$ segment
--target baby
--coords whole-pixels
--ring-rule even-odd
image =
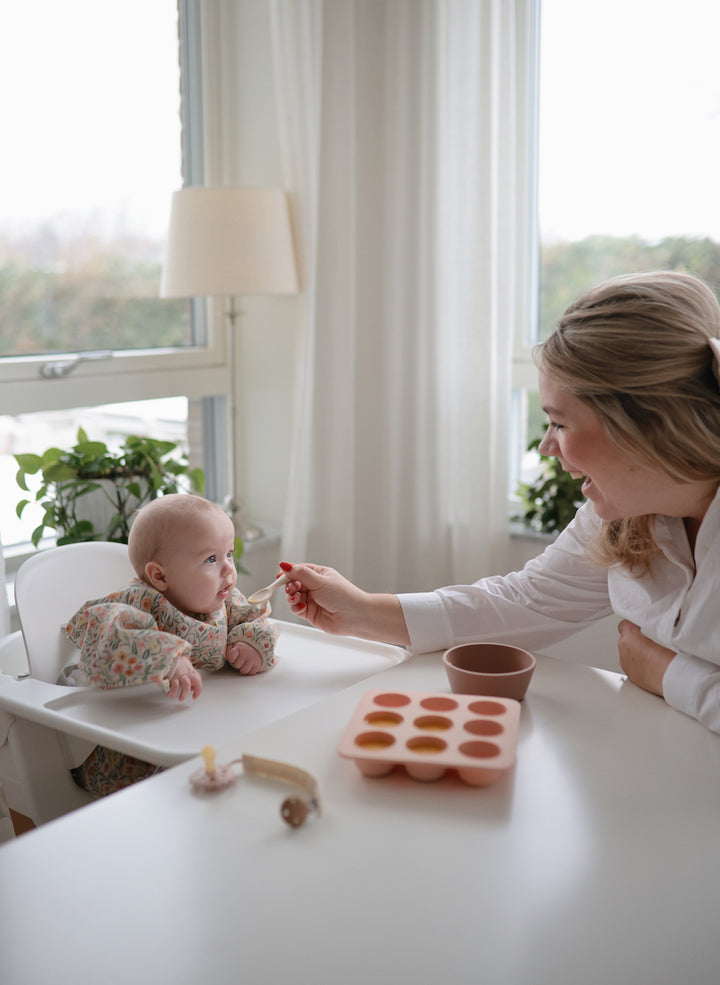
[[[228,664],[243,675],[254,675],[274,666],[277,631],[267,621],[270,605],[251,606],[236,587],[237,574],[233,558],[234,530],[230,517],[210,501],[190,494],[168,494],[150,502],[137,513],[129,534],[128,553],[137,577],[114,593],[85,603],[66,625],[66,635],[80,650],[78,665],[65,671],[65,681],[107,689],[156,682],[172,698],[198,697],[203,689],[199,670],[216,670]],[[98,791],[82,765],[72,775],[87,789]],[[96,763],[92,772],[113,773],[108,763],[109,750],[101,750],[101,764]]]

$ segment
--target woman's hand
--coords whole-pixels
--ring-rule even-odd
[[[167,693],[169,698],[177,698],[182,701],[191,694],[193,698],[197,698],[202,691],[202,679],[200,674],[187,657],[181,656],[178,660],[173,672],[168,679],[170,686]]]
[[[405,646],[409,644],[409,637],[399,601],[395,595],[366,593],[331,568],[313,564],[289,564],[283,561],[280,566],[291,578],[286,587],[286,595],[292,612],[304,618],[314,626],[334,635],[354,635],[365,639]]]
[[[287,565],[284,561],[281,566],[291,578],[284,589],[292,612],[303,617],[314,626],[333,634],[352,634],[362,620],[362,614],[367,603],[368,596],[332,568],[311,564]]]
[[[663,678],[666,670],[675,655],[673,651],[651,640],[642,634],[638,626],[625,619],[618,624],[619,639],[618,644],[618,651],[621,668],[631,682],[650,692],[663,697]]]

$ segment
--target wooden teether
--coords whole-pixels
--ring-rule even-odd
[[[302,788],[308,796],[304,798],[292,795],[284,800],[281,806],[281,816],[286,823],[293,827],[298,827],[302,825],[310,813],[314,811],[320,814],[320,802],[319,789],[316,779],[308,772],[297,767],[275,761],[244,755],[242,759],[244,771],[291,783]]]
[[[216,749],[209,745],[204,747],[201,753],[205,764],[204,769],[197,770],[190,775],[190,782],[193,789],[204,792],[217,791],[227,788],[236,780],[236,774],[232,768],[234,764],[241,763],[245,772],[290,783],[305,791],[306,796],[288,796],[281,805],[281,816],[286,823],[292,827],[300,827],[312,811],[320,814],[319,787],[314,777],[305,770],[277,761],[246,755],[227,764],[218,766],[216,762]]]
[[[306,798],[297,796],[290,796],[285,799],[281,806],[281,816],[286,823],[293,827],[299,827],[304,823],[311,809],[311,808]]]

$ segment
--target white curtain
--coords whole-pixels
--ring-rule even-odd
[[[0,843],[14,838],[15,834],[9,808],[6,801],[4,791],[0,783]]]
[[[475,579],[502,566],[507,537],[507,475],[513,336],[526,275],[528,139],[529,135],[532,0],[275,0],[271,6],[276,84],[286,182],[294,199],[304,303],[295,428],[283,549],[284,557],[330,564],[371,591],[409,591]]]
[[[6,567],[2,542],[0,539],[0,640],[11,632],[11,616],[7,592],[6,573]]]
[[[3,548],[0,541],[0,639],[8,635],[11,628],[9,607],[6,590],[6,573]],[[0,783],[0,843],[15,837],[14,830],[9,810],[2,785]],[[0,666],[0,673],[4,668]]]

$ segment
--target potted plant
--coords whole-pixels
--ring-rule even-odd
[[[521,483],[518,488],[518,493],[523,505],[523,513],[513,518],[521,520],[530,528],[538,532],[556,534],[564,529],[574,517],[577,510],[584,501],[581,489],[583,478],[574,478],[565,471],[557,458],[540,455],[541,470],[535,481],[531,483]],[[528,445],[528,451],[537,450],[542,439],[537,438]]]
[[[42,455],[30,454],[14,455],[19,467],[16,480],[21,490],[28,492],[27,476],[41,474],[41,483],[34,497],[45,511],[41,522],[32,533],[32,543],[37,547],[46,530],[57,531],[57,545],[84,541],[103,540],[127,543],[132,514],[145,503],[163,494],[187,491],[204,492],[204,472],[200,469],[190,469],[184,454],[176,452],[177,446],[174,442],[134,436],[127,437],[115,452],[102,442],[89,440],[85,431],[80,427],[75,445],[69,449],[49,448]],[[19,517],[32,500],[24,497],[17,503],[16,512]]]

